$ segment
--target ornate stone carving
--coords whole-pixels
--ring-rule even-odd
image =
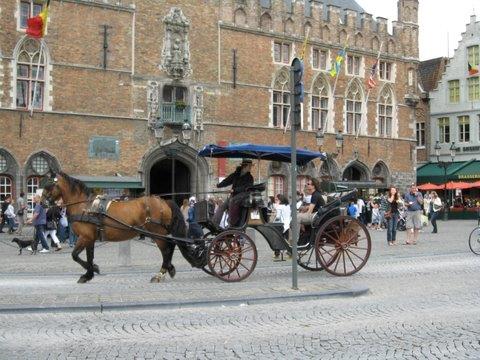
[[[159,87],[158,82],[152,81],[148,83],[147,92],[147,110],[148,108],[147,117],[150,125],[154,123],[156,119],[159,114]]]
[[[183,14],[180,8],[172,7],[169,13],[163,20],[165,27],[164,44],[163,44],[161,68],[169,75],[175,79],[181,79],[190,76],[191,72],[189,46],[188,35],[190,23]]]
[[[193,116],[194,116],[193,122],[195,131],[196,130],[203,130],[203,113],[204,109],[203,104],[203,87],[199,86],[196,86],[194,90]]]

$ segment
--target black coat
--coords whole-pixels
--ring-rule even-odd
[[[244,173],[246,174],[241,175],[241,167],[237,167],[235,171],[217,185],[217,188],[228,187],[226,186],[232,185],[233,192],[232,197],[240,193],[247,191],[248,188],[253,186],[254,182],[253,177],[250,172]]]

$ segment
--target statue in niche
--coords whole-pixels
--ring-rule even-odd
[[[163,48],[162,53],[162,62],[160,67],[176,80],[185,78],[191,74],[189,47],[188,35],[189,31],[189,22],[183,14],[181,9],[175,7],[170,10],[168,15],[163,20],[165,27],[165,31]]]

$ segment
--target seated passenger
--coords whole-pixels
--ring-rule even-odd
[[[299,210],[299,212],[297,215],[297,223],[305,225],[311,225],[314,217],[318,210],[325,205],[325,201],[319,190],[320,188],[320,182],[315,178],[308,176],[305,185],[305,198],[307,195],[311,195],[310,203]]]
[[[230,226],[239,226],[240,217],[241,203],[248,195],[247,189],[253,186],[254,182],[253,176],[251,174],[251,169],[253,164],[251,159],[243,159],[241,164],[237,167],[235,171],[217,185],[217,188],[223,188],[232,185],[230,198],[224,203],[223,207],[219,208],[213,219],[214,223],[219,224],[224,211],[228,208],[228,219]]]

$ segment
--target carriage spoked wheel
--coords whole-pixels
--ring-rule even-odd
[[[366,227],[356,219],[348,216],[337,216],[326,221],[320,228],[317,234],[315,242],[315,248],[318,260],[323,268],[328,272],[334,275],[341,276],[346,276],[351,275],[359,271],[366,263],[370,255],[371,249],[371,237]]]
[[[476,227],[470,234],[469,239],[469,245],[470,249],[474,254],[479,255],[480,255],[480,227]]]
[[[221,233],[214,238],[211,243],[208,250],[208,268],[215,276],[224,281],[229,282],[235,282],[240,281],[248,277],[253,271],[257,262],[257,250],[254,242],[249,236],[242,232],[235,230],[228,230]]]
[[[298,256],[297,261],[298,265],[307,270],[312,271],[319,271],[323,270],[323,268],[319,262],[317,261],[317,257],[315,249],[315,246],[311,245],[304,249],[298,249]]]
[[[215,274],[214,273],[210,271],[209,267],[208,262],[201,268],[201,270],[210,275],[215,276]],[[209,242],[212,238],[213,240],[213,234],[212,236],[211,232],[208,232],[204,234],[203,239],[205,239],[206,242]]]

